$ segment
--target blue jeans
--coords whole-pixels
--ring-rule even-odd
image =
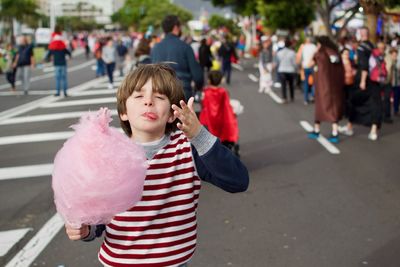
[[[304,79],[303,88],[304,100],[305,102],[309,102],[309,95],[311,92],[311,96],[314,96],[314,86],[310,86],[308,82],[309,78],[309,76],[313,75],[313,68],[305,68],[304,71],[305,81]]]
[[[63,65],[59,66],[55,66],[55,70],[56,86],[56,94],[59,95],[60,93],[61,87],[63,87],[63,91],[65,95],[66,94],[68,86],[67,77],[67,67],[66,65]]]
[[[97,59],[96,62],[96,77],[102,76],[105,75],[104,62],[102,59]]]

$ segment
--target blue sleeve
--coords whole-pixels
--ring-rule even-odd
[[[247,190],[249,183],[249,175],[247,169],[241,161],[227,148],[217,140],[209,151],[201,157],[192,145],[193,154],[198,174],[201,179],[214,185],[230,193],[243,192]]]
[[[192,48],[188,45],[186,47],[186,56],[188,60],[189,69],[193,80],[195,82],[196,86],[197,89],[201,89],[203,86],[203,72],[198,62],[196,61],[194,53]]]

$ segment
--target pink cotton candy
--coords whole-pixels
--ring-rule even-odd
[[[106,224],[117,214],[125,211],[132,207],[141,199],[147,166],[145,154],[143,148],[135,143],[125,135],[109,125],[111,118],[110,111],[103,108],[96,113],[87,113],[81,117],[79,124],[72,126],[75,131],[74,136],[67,140],[55,157],[52,184],[56,206],[57,210],[68,224],[75,226],[83,224]]]

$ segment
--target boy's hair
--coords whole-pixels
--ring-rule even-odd
[[[211,85],[216,86],[220,85],[221,81],[223,77],[222,73],[220,71],[212,70],[214,71],[210,71],[208,75],[208,78]]]
[[[164,64],[147,64],[140,66],[136,69],[128,74],[126,78],[122,82],[117,93],[117,108],[119,117],[124,114],[127,114],[126,103],[127,99],[131,96],[134,91],[140,91],[150,78],[152,82],[153,91],[167,96],[171,104],[179,105],[180,100],[184,100],[184,93],[182,83],[177,78],[174,69]],[[132,133],[129,121],[122,121],[120,118],[120,123],[122,128],[127,135],[131,137]],[[171,123],[167,123],[165,133],[167,134],[177,129],[176,123],[179,121],[177,119]]]
[[[173,31],[174,26],[179,26],[181,25],[178,16],[174,15],[167,15],[162,22],[162,26],[164,33],[168,34],[169,33]]]

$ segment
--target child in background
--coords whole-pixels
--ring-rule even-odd
[[[230,103],[230,99],[227,90],[222,87],[219,87],[223,76],[221,72],[217,71],[211,71],[208,76],[209,86],[205,88],[203,93],[204,95],[202,102],[202,110],[200,114],[200,122],[214,135],[219,138],[222,143],[230,149],[239,157],[239,148],[238,144],[239,134],[238,125],[236,117]]]
[[[197,226],[197,209],[201,180],[209,182],[228,192],[241,192],[247,190],[249,179],[247,169],[218,139],[202,127],[193,109],[194,97],[190,98],[187,104],[183,101],[184,97],[183,89],[173,69],[161,64],[140,65],[135,71],[129,73],[122,83],[117,94],[117,106],[121,125],[126,134],[135,142],[143,145],[148,161],[148,168],[144,186],[142,199],[134,207],[123,213],[117,214],[108,225],[83,225],[77,229],[66,224],[66,232],[70,239],[89,241],[100,236],[105,230],[105,238],[99,253],[99,261],[106,266],[185,266],[192,256],[196,248]]]

